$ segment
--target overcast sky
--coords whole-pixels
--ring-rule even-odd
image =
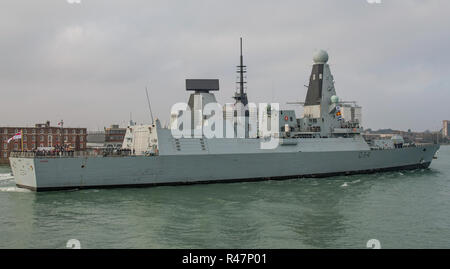
[[[86,127],[90,130],[97,130],[114,123],[126,125],[131,113],[137,123],[148,123],[149,115],[144,88],[148,84],[153,113],[164,122],[168,120],[171,106],[177,102],[187,101],[188,94],[185,90],[185,78],[220,78],[220,89],[216,96],[220,103],[232,102],[231,97],[235,91],[236,69],[239,59],[239,37],[244,37],[244,59],[248,69],[248,94],[250,102],[278,101],[284,108],[295,108],[285,102],[304,100],[314,52],[319,49],[327,50],[338,96],[345,100],[356,100],[363,108],[363,127],[368,128],[414,129],[418,131],[440,129],[443,119],[450,119],[450,15],[450,1],[416,0],[382,0],[382,4],[369,4],[366,0],[248,1],[180,0],[176,1],[122,0],[83,0],[78,4],[73,0],[1,0],[0,6],[0,126],[28,125],[49,120],[54,124],[64,118],[65,126]]]

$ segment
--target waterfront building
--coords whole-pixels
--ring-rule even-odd
[[[112,125],[108,128],[104,128],[105,144],[105,148],[114,149],[118,149],[122,147],[123,142],[126,131],[126,128],[120,128],[119,125]]]
[[[449,137],[449,125],[450,121],[448,120],[443,120],[443,129],[442,131],[443,137]]]
[[[51,126],[49,120],[48,122],[35,124],[35,127],[28,127],[18,126],[16,127],[0,126],[0,143],[1,147],[0,152],[0,163],[7,163],[11,151],[30,151],[42,149],[50,149],[56,146],[66,146],[78,151],[86,149],[87,135],[87,128],[79,128],[63,127],[63,123],[61,122],[56,126]],[[8,143],[8,140],[16,134],[22,132],[22,139],[12,140]]]

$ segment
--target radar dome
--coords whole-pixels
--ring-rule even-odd
[[[338,103],[339,101],[339,97],[335,95],[331,96],[331,102],[334,103]]]
[[[327,62],[328,60],[328,53],[324,50],[318,50],[320,51],[316,52],[313,58],[314,63],[322,63],[322,64]]]

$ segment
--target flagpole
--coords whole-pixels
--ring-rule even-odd
[[[21,150],[23,153],[23,129],[21,129]]]

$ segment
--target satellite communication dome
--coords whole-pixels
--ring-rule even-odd
[[[320,51],[316,52],[313,58],[314,63],[321,63],[323,64],[327,62],[328,60],[328,53],[324,50],[318,50]]]
[[[334,103],[338,103],[339,101],[339,97],[335,95],[331,96],[331,102]]]

